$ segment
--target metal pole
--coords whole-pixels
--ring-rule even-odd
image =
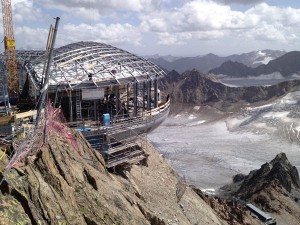
[[[118,86],[117,84],[115,93],[116,103],[116,116],[118,116],[119,112],[120,105],[119,104],[120,95],[119,94],[119,84]]]
[[[151,108],[151,80],[148,80],[147,85],[147,110],[150,110]]]
[[[50,45],[49,53],[48,58],[47,65],[45,73],[45,78],[43,87],[41,91],[41,100],[40,105],[38,111],[36,122],[36,126],[37,128],[40,119],[41,115],[40,116],[43,107],[44,107],[46,97],[48,93],[49,79],[49,74],[50,68],[53,58],[53,52],[56,38],[59,22],[60,18],[58,17],[54,18],[56,19],[54,31],[51,30],[53,29],[51,26],[50,32],[50,36],[52,31],[53,32],[53,36],[49,43]]]
[[[157,78],[155,78],[154,83],[154,108],[157,108],[158,106],[158,85]]]
[[[72,103],[73,105],[72,100],[72,92],[70,89],[69,98],[69,103],[70,117],[70,122],[73,122],[73,107]]]
[[[134,115],[137,116],[138,106],[138,82],[135,82],[134,89]]]
[[[143,95],[143,111],[145,111],[146,105],[146,81],[144,81],[143,84],[143,93],[142,91]]]
[[[129,113],[129,102],[130,98],[129,85],[130,85],[129,82],[126,86],[127,91],[126,89],[127,93],[127,102],[126,109],[128,115]]]

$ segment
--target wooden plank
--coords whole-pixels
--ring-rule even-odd
[[[6,125],[10,122],[12,121],[13,117],[8,115],[9,116],[0,117],[0,125]]]
[[[37,110],[31,110],[26,112],[15,114],[15,119],[19,119],[27,117],[33,116],[37,114]]]

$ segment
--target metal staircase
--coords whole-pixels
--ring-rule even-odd
[[[82,121],[82,114],[81,99],[81,93],[80,89],[76,89],[76,120],[78,121]]]
[[[83,135],[95,150],[98,150],[103,156],[105,160],[107,168],[114,168],[118,166],[129,166],[133,164],[139,163],[143,160],[147,158],[145,153],[143,149],[143,145],[147,142],[146,137],[135,132],[133,128],[135,126],[141,122],[141,118],[137,118],[136,117],[137,121],[130,121],[114,123],[101,130],[94,131],[90,131],[82,132]]]

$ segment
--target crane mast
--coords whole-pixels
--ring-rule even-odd
[[[2,14],[3,18],[4,38],[5,60],[5,68],[7,77],[8,91],[9,96],[18,98],[19,96],[19,81],[17,64],[16,55],[15,41],[14,36],[14,30],[13,26],[12,13],[11,0],[1,0],[2,2]]]

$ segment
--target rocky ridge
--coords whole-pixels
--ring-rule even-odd
[[[146,57],[155,64],[159,66],[167,71],[175,70],[182,73],[188,70],[192,70],[194,68],[204,73],[206,73],[212,69],[216,68],[222,65],[222,63],[229,61],[238,62],[243,64],[249,67],[255,67],[264,64],[268,63],[270,60],[275,59],[285,54],[287,52],[275,50],[262,50],[260,51],[253,51],[248,53],[238,54],[231,55],[222,57],[211,53],[206,55],[193,57],[183,57],[161,56],[162,57],[156,56],[150,56]]]
[[[297,225],[300,218],[300,204],[296,202],[300,195],[300,183],[299,174],[295,166],[292,165],[287,158],[285,153],[279,153],[273,160],[262,165],[260,169],[251,171],[248,175],[238,174],[233,177],[233,183],[225,186],[220,189],[221,195],[232,198],[232,197],[240,199],[244,201],[253,203],[269,213],[275,218],[276,218],[279,224],[286,224]]]
[[[232,216],[224,216],[225,211],[221,214],[204,199],[199,196],[200,191],[196,192],[182,181],[159,153],[148,143],[143,143],[143,147],[148,157],[147,166],[139,165],[134,165],[128,170],[123,170],[116,174],[108,172],[105,168],[103,158],[98,152],[94,151],[79,133],[72,133],[78,142],[74,147],[61,135],[57,133],[51,136],[43,147],[35,150],[35,154],[28,155],[24,164],[7,171],[3,169],[8,164],[8,158],[4,157],[0,162],[1,174],[3,181],[0,186],[0,208],[1,224],[81,224],[85,225],[112,224],[128,225],[137,224],[169,225],[210,224],[241,224],[236,222]],[[243,224],[251,224],[251,218],[246,213],[243,217]],[[230,208],[224,204],[216,202],[219,208]]]

